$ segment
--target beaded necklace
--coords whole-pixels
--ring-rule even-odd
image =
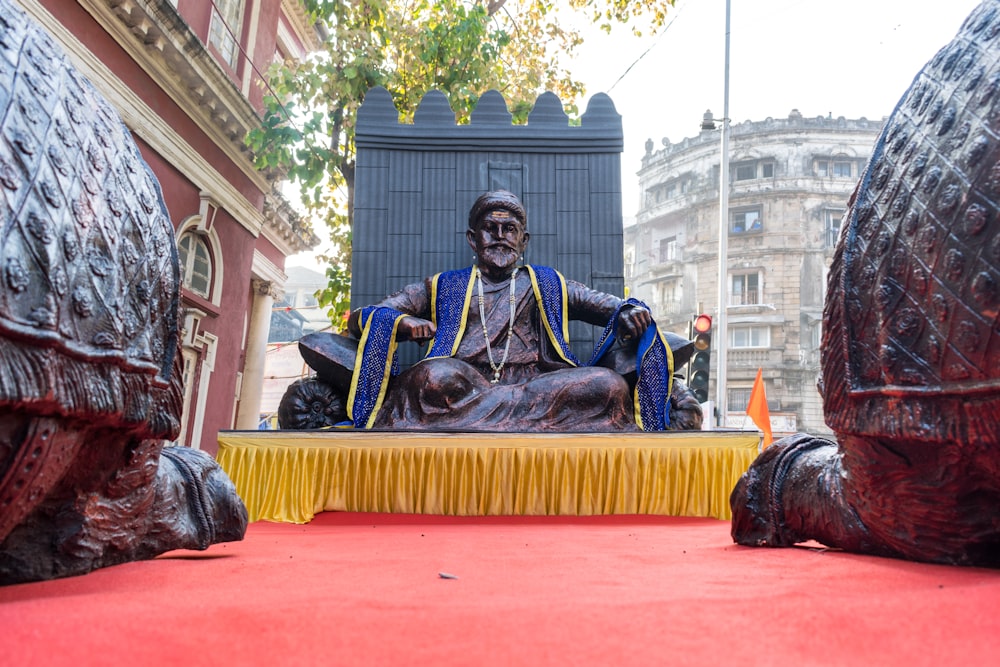
[[[482,273],[477,270],[478,303],[483,333],[486,343],[486,348],[490,365],[494,375],[491,384],[498,384],[502,369],[507,360],[515,323],[515,294],[516,276],[520,267],[515,267],[510,279],[509,297],[510,315],[507,337],[502,358],[498,364],[494,361],[486,319]]]

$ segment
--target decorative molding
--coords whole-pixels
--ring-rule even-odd
[[[199,193],[200,200],[199,213],[199,219],[197,223],[197,230],[202,233],[208,233],[213,229],[215,220],[219,206],[218,202],[214,200],[209,193],[203,191]]]
[[[182,342],[185,347],[196,347],[195,342],[199,335],[200,323],[202,319],[209,315],[204,310],[191,306],[183,306],[184,325],[182,331]]]
[[[319,50],[322,45],[316,31],[316,27],[311,21],[301,0],[281,0],[281,7],[282,13],[288,20],[290,26],[307,52]]]
[[[173,5],[163,0],[102,0],[106,4],[86,8],[131,56],[213,140],[264,194],[269,203],[274,194],[267,194],[276,175],[260,171],[254,166],[252,154],[243,142],[247,132],[260,124],[260,118],[247,99],[252,68],[246,68],[242,89],[238,89],[223,69],[178,14]],[[261,221],[256,210],[240,212],[236,208],[223,204],[255,237],[262,233],[287,256],[310,249],[318,243],[318,239],[297,229],[282,218],[270,217]],[[251,42],[247,46],[252,53],[261,7],[256,4],[252,10]],[[156,34],[157,49],[150,50],[150,34]],[[136,25],[141,25],[143,38],[137,34]],[[244,219],[254,221],[250,224],[244,223]]]
[[[272,296],[276,301],[280,301],[284,296],[284,286],[288,279],[285,273],[259,251],[255,249],[251,271],[254,293]]]
[[[309,250],[319,244],[320,240],[310,227],[292,207],[288,200],[276,192],[272,192],[266,198],[264,204],[264,212],[265,224],[262,231],[265,238],[271,242],[285,257]]]
[[[207,400],[209,395],[209,386],[215,363],[215,359],[218,343],[218,337],[210,333],[204,332],[199,334],[193,346],[199,351],[199,381],[197,395],[197,404],[194,411],[194,415],[189,446],[194,449],[201,449],[201,441],[203,434]]]
[[[283,298],[284,294],[283,290],[278,287],[272,282],[255,278],[251,282],[254,295],[258,296],[269,297],[275,301],[279,301]]]
[[[250,129],[259,126],[260,118],[243,93],[193,32],[170,2],[163,0],[103,0],[84,2],[77,0],[127,53],[230,158],[245,175],[256,182],[261,190],[266,191],[268,178],[254,167],[252,154],[243,141]]]
[[[253,277],[275,282],[283,286],[287,280],[287,276],[281,269],[258,250],[255,250],[251,269]]]

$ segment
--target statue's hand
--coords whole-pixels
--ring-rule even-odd
[[[397,330],[397,338],[402,341],[409,340],[421,343],[432,339],[436,333],[436,326],[433,322],[413,316],[407,316],[400,321]]]
[[[640,306],[635,306],[628,308],[623,308],[618,317],[618,327],[621,339],[627,342],[635,340],[641,337],[652,323],[652,318],[648,309]]]

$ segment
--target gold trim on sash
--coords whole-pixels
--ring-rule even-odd
[[[531,282],[534,295],[546,333],[553,347],[559,356],[567,363],[575,367],[579,365],[566,356],[556,336],[551,327],[535,272],[531,265],[526,265]],[[568,308],[568,297],[565,279],[562,274],[553,269],[559,279],[561,292],[561,322],[563,339],[568,346],[570,342],[568,321],[569,317]]]
[[[387,357],[383,370],[383,374],[379,389],[378,397],[366,423],[363,427],[367,429],[372,427],[376,417],[382,406],[388,386],[388,380],[391,372],[393,359],[398,346],[397,333],[399,322],[408,315],[401,312],[393,321]],[[374,313],[371,313],[364,324],[355,360],[355,369],[361,369],[365,351],[372,323],[374,319]],[[350,419],[354,421],[353,408],[356,395],[359,377],[358,372],[354,372],[347,401],[348,415]]]

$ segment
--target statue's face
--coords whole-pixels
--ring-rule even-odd
[[[525,229],[523,223],[514,215],[503,209],[497,209],[488,212],[481,218],[474,228],[467,231],[468,242],[478,257],[480,266],[485,270],[504,272],[512,271],[526,248],[530,235]]]

